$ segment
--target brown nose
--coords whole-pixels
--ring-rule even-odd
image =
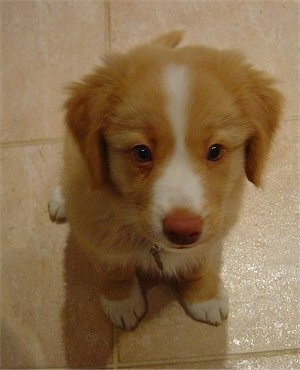
[[[201,235],[202,229],[202,225],[203,223],[201,218],[197,216],[184,214],[185,215],[177,214],[172,214],[168,216],[163,220],[163,229],[164,233],[169,240],[173,243],[179,245],[189,245],[197,241]]]

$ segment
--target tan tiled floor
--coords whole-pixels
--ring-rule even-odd
[[[1,194],[1,317],[1,367],[25,368],[32,367],[98,367],[180,368],[293,369],[300,368],[298,347],[300,343],[299,304],[299,143],[297,134],[300,120],[297,72],[299,68],[299,1],[125,1],[70,0],[62,1],[11,1],[1,1],[1,71],[2,75]],[[223,275],[229,291],[231,306],[230,316],[226,323],[217,328],[198,323],[186,316],[170,288],[166,286],[155,286],[148,291],[149,313],[135,332],[123,332],[113,329],[101,310],[97,297],[97,285],[89,265],[70,237],[67,225],[55,225],[48,222],[47,201],[50,190],[58,181],[61,162],[63,124],[63,86],[70,80],[78,78],[100,61],[101,55],[108,50],[123,50],[143,40],[173,28],[186,29],[186,43],[206,43],[214,46],[242,49],[253,63],[276,74],[280,80],[287,102],[281,128],[276,138],[266,173],[264,190],[258,190],[248,184],[240,221],[225,242]]]

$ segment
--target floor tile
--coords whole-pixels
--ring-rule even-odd
[[[64,366],[64,357],[60,324],[60,312],[63,302],[64,291],[63,286],[63,241],[66,236],[67,231],[65,226],[57,227],[50,222],[47,212],[47,199],[52,181],[52,177],[58,178],[59,158],[61,154],[61,145],[8,148],[2,149],[1,156],[2,173],[1,184],[1,205],[2,213],[1,224],[2,248],[1,252],[2,266],[2,282],[1,291],[3,299],[2,303],[3,341],[7,345],[2,350],[2,366],[23,367],[30,366]]]
[[[258,190],[250,185],[246,188],[244,207],[241,212],[240,221],[226,242],[224,252],[224,275],[231,299],[231,309],[230,321],[237,321],[243,324],[229,326],[228,336],[232,342],[232,350],[237,351],[240,346],[245,350],[265,350],[287,348],[297,348],[300,343],[299,332],[300,328],[299,299],[299,244],[300,240],[299,229],[299,186],[295,176],[297,169],[297,158],[289,148],[293,143],[295,121],[282,122],[282,127],[277,135],[266,171],[264,189]]]
[[[235,369],[239,370],[246,369],[298,369],[300,364],[300,359],[299,354],[276,354],[274,353],[267,356],[262,354],[256,354],[252,356],[232,359],[216,360],[198,361],[186,363],[176,363],[153,365],[153,364],[144,366],[145,369],[149,368],[162,369]]]
[[[2,248],[1,252],[2,262],[2,282],[1,291],[3,299],[2,313],[4,342],[8,348],[11,344],[10,351],[2,355],[2,365],[11,366],[10,361],[14,361],[13,367],[40,366],[46,366],[50,364],[60,366],[64,365],[64,354],[61,340],[60,315],[60,309],[63,303],[63,247],[62,243],[67,231],[65,226],[57,227],[50,222],[47,212],[47,198],[53,177],[58,177],[59,159],[61,152],[61,144],[50,146],[38,146],[2,149],[1,163],[2,167],[1,205],[2,213],[1,222]],[[19,355],[14,357],[15,352]]]
[[[153,1],[127,0],[113,0],[111,4],[111,37],[113,50],[126,50],[142,42],[147,42],[161,33],[176,29],[183,29],[186,33],[183,44],[204,44],[219,48],[240,49],[256,67],[267,71],[278,78],[281,87],[286,96],[286,104],[285,117],[299,116],[298,91],[299,79],[295,78],[299,70],[297,38],[295,35],[299,35],[299,25],[298,18],[300,7],[299,2],[275,1],[259,1],[249,0],[237,2],[233,1],[183,1],[179,0]]]
[[[224,368],[231,369],[291,369],[295,369],[299,368],[300,362],[299,354],[291,355],[286,355],[270,356],[252,357],[243,359],[235,360],[228,360],[223,363],[225,364]],[[215,367],[212,366],[208,368],[218,368],[218,362],[215,362]]]
[[[78,79],[88,72],[99,62],[104,52],[104,5],[102,1],[93,0],[77,1],[17,1],[2,1],[1,19],[2,23],[2,55],[1,60],[3,101],[2,106],[2,142],[20,141],[62,137],[63,129],[63,112],[62,108],[65,97],[65,87],[71,80]]]
[[[42,368],[72,366],[85,366],[109,363],[112,349],[112,333],[110,324],[102,312],[90,277],[83,257],[76,253],[76,247],[67,239],[68,225],[56,225],[50,222],[47,210],[48,195],[59,179],[62,151],[61,143],[51,145],[2,148],[1,158],[2,170],[1,203],[2,213],[1,225],[2,247],[1,253],[2,275],[2,343],[2,367],[25,368],[37,367]]]

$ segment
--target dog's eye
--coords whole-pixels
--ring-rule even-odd
[[[152,161],[152,154],[150,148],[145,145],[138,145],[133,148],[133,152],[136,158],[139,162],[148,162]]]
[[[220,144],[214,144],[210,146],[207,153],[207,160],[212,161],[217,161],[221,159],[225,151],[224,147]]]

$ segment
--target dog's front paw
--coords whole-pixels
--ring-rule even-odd
[[[62,194],[62,190],[60,186],[56,186],[51,192],[48,204],[48,210],[51,221],[57,223],[64,223],[67,221],[65,213],[65,200]]]
[[[136,281],[127,298],[119,300],[111,300],[101,295],[100,298],[103,310],[110,319],[113,324],[118,327],[125,330],[131,330],[135,329],[138,324],[145,314],[146,312],[146,306],[144,298],[140,288],[138,282]]]
[[[229,311],[229,307],[228,298],[227,292],[224,286],[220,284],[217,295],[213,298],[209,300],[197,302],[198,301],[191,302],[185,301],[185,307],[188,313],[193,319],[216,326],[220,325],[222,321],[227,319]]]

